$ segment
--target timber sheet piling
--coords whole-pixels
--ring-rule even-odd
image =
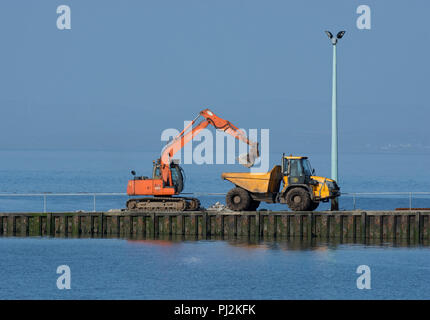
[[[125,211],[119,212],[96,212],[8,213],[0,213],[0,236],[32,236],[71,237],[82,236],[105,237],[136,237],[143,236],[152,237],[168,235],[194,236],[203,238],[218,237],[251,237],[264,238],[266,237],[311,239],[309,238],[345,240],[376,240],[380,241],[403,240],[418,242],[430,240],[430,211],[362,211],[308,212],[271,211],[237,212],[201,211],[189,212],[162,212],[156,213]]]

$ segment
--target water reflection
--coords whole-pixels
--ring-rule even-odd
[[[416,247],[429,246],[430,244],[427,240],[419,242],[407,241],[388,241],[368,240],[364,241],[354,240],[345,240],[340,241],[335,239],[325,240],[313,238],[309,239],[292,238],[284,239],[274,238],[238,237],[229,238],[223,237],[209,237],[205,238],[193,236],[181,236],[169,235],[171,236],[141,237],[127,238],[128,243],[145,246],[171,246],[178,245],[184,242],[203,242],[222,241],[234,247],[245,250],[282,250],[286,251],[295,250],[308,250],[321,251],[334,250],[341,246],[343,247],[348,246],[385,247]]]
[[[159,236],[141,235],[125,236],[105,235],[102,237],[95,235],[90,236],[82,235],[77,236],[63,235],[57,235],[55,238],[64,239],[116,239],[125,240],[129,243],[139,246],[168,247],[178,246],[185,242],[189,243],[192,242],[207,243],[220,241],[233,247],[245,250],[269,250],[273,251],[280,250],[288,251],[295,250],[308,250],[319,251],[334,250],[340,247],[357,246],[365,247],[388,248],[404,247],[417,248],[430,246],[430,240],[422,240],[417,242],[413,240],[392,240],[392,241],[373,239],[367,239],[364,241],[353,239],[340,239],[304,238],[292,237],[288,238],[270,237],[242,237],[208,236],[206,237],[190,235],[157,235]],[[0,236],[0,238],[19,238],[19,236]],[[24,237],[27,238],[53,238],[55,237]]]

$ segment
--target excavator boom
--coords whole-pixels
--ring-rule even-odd
[[[250,146],[250,150],[249,154],[241,155],[239,157],[239,162],[245,166],[250,167],[254,165],[256,159],[259,155],[258,147],[258,143],[250,141],[247,137],[245,133],[230,122],[217,116],[209,109],[206,109],[201,111],[195,119],[189,123],[187,127],[180,133],[163,149],[161,157],[161,164],[169,164],[175,154],[179,151],[201,131],[207,127],[210,124],[217,129],[223,131],[237,139],[249,145]],[[200,116],[206,119],[202,121],[195,127],[191,128]]]

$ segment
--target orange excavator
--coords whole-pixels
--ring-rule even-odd
[[[183,191],[184,185],[184,179],[183,170],[173,156],[179,151],[201,131],[210,125],[231,135],[235,138],[249,145],[250,149],[250,153],[239,156],[239,162],[247,167],[253,166],[257,157],[259,156],[258,143],[248,140],[244,132],[228,121],[216,116],[210,109],[205,109],[191,122],[171,141],[163,148],[160,158],[153,162],[153,169],[152,178],[143,176],[137,177],[134,171],[131,172],[134,178],[128,182],[127,193],[130,196],[147,196],[140,198],[132,198],[127,201],[126,205],[128,210],[151,211],[175,211],[196,210],[200,208],[200,202],[197,198],[183,197],[174,197]],[[193,124],[201,117],[205,118],[193,128]]]

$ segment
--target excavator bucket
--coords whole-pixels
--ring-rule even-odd
[[[258,145],[256,146],[252,146],[249,153],[247,153],[239,155],[238,160],[240,164],[248,168],[252,167],[255,163],[255,161],[259,156]]]

